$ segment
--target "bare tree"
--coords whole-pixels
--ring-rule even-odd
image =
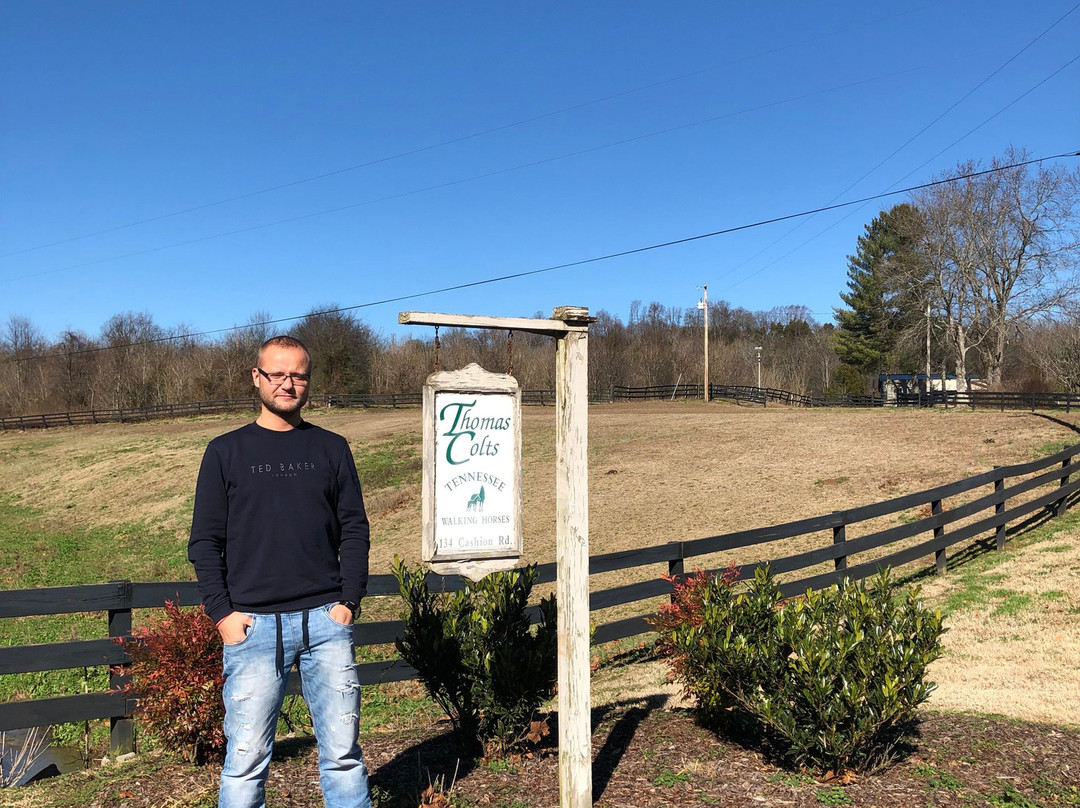
[[[110,391],[110,405],[114,407],[143,406],[160,403],[160,391],[158,387],[160,367],[156,361],[159,357],[158,343],[164,336],[162,329],[154,323],[153,317],[148,313],[125,312],[110,317],[101,328],[101,340],[109,350],[103,352],[104,361],[98,367],[106,390]]]
[[[976,350],[989,385],[1000,386],[1008,341],[1017,325],[1058,309],[1077,291],[1076,257],[1080,254],[1080,225],[1075,214],[1080,195],[1080,173],[1055,166],[1015,166],[1028,158],[1026,151],[1009,149],[1003,157],[994,160],[988,173],[922,189],[913,196],[924,226],[920,247],[928,275],[920,281],[931,287],[933,307],[945,323],[954,354],[959,387],[965,387],[969,351]],[[963,163],[944,178],[967,176],[979,170],[978,162]]]
[[[271,318],[269,312],[257,311],[250,315],[244,326],[233,328],[222,338],[211,355],[213,359],[209,372],[204,369],[200,376],[202,388],[212,395],[230,398],[241,398],[254,395],[250,374],[258,351],[263,342],[271,336],[267,323]]]
[[[44,351],[47,344],[43,334],[28,318],[11,314],[0,336],[0,353],[6,360],[10,383],[4,386],[4,398],[5,410],[9,412],[21,412],[34,401],[42,397],[44,385],[43,372],[39,365],[31,359]]]
[[[1033,326],[1025,335],[1025,352],[1052,389],[1061,389],[1071,393],[1080,392],[1080,307],[1073,306],[1065,318],[1054,320],[1047,318]]]
[[[347,312],[339,311],[337,305],[329,304],[310,311],[292,332],[294,336],[304,342],[312,356],[313,387],[320,392],[340,394],[369,392],[371,385],[371,360],[376,341],[371,328]]]
[[[69,411],[73,410],[92,409],[94,405],[95,386],[92,384],[94,365],[98,358],[94,350],[96,344],[84,333],[68,329],[61,336],[61,340],[53,346],[54,384],[58,406]]]

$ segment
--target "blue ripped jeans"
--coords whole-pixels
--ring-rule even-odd
[[[277,722],[284,699],[289,671],[294,661],[299,664],[304,696],[311,714],[318,747],[320,783],[327,808],[371,808],[367,771],[358,742],[360,688],[356,672],[352,629],[331,619],[328,606],[278,615],[250,614],[254,621],[243,641],[224,646],[224,685],[226,756],[220,783],[219,808],[265,808],[265,787]]]

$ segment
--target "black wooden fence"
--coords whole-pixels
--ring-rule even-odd
[[[806,407],[818,405],[818,400],[806,395],[772,388],[741,385],[731,385],[709,384],[710,399],[722,399],[765,406],[768,402],[781,403],[791,406],[802,406]],[[691,400],[703,398],[704,384],[679,384],[677,385],[655,385],[640,387],[613,386],[608,398],[599,393],[593,394],[592,400],[628,401],[645,400]]]
[[[0,430],[20,430],[107,423],[130,423],[165,418],[177,418],[229,412],[258,411],[258,400],[254,398],[240,398],[139,407],[92,410],[58,413],[0,417]],[[414,407],[422,405],[422,392],[406,393],[330,395],[326,394],[311,395],[309,406],[330,408],[339,407],[367,408],[372,407]],[[522,394],[522,403],[528,405],[553,406],[555,402],[555,390],[524,390]],[[606,392],[598,395],[598,400],[607,400],[611,397]]]
[[[751,577],[755,565],[771,557],[766,544],[807,536],[799,551],[770,559],[771,568],[781,576],[783,593],[790,595],[833,584],[843,576],[859,579],[875,574],[880,567],[896,567],[932,555],[938,571],[945,571],[947,549],[991,535],[997,549],[1004,549],[1009,522],[1015,529],[1061,513],[1080,490],[1080,462],[1073,466],[1080,444],[1035,461],[995,469],[945,485],[865,506],[763,528],[590,557],[590,577],[620,571],[641,568],[645,580],[591,592],[590,611],[636,604],[670,594],[671,588],[660,573],[683,574],[688,560],[703,568],[710,559],[722,567],[736,550],[756,560],[742,566],[741,577]],[[109,638],[123,637],[131,632],[133,610],[160,607],[165,600],[193,606],[199,601],[193,582],[139,583],[118,581],[94,585],[0,591],[0,618],[92,612],[107,613]],[[112,722],[112,748],[118,752],[131,748],[133,700],[116,690],[0,704],[0,730],[106,718]],[[129,660],[111,638],[0,648],[0,675],[96,666],[121,666]],[[598,644],[650,632],[646,618],[654,611],[655,603],[641,613],[597,625],[593,639]],[[358,664],[361,683],[370,685],[413,678],[416,671],[399,660],[384,660]],[[403,630],[400,621],[361,622],[353,631],[358,646],[390,644]],[[392,575],[373,575],[369,584],[369,596],[378,598],[398,595]],[[868,521],[903,514],[919,508],[909,522],[878,529]],[[461,579],[430,576],[431,587],[451,592],[462,586]],[[540,565],[540,583],[555,581],[555,564]],[[124,682],[121,673],[112,673],[111,688]],[[849,537],[860,524],[872,532]],[[298,692],[295,672],[289,692]]]
[[[721,399],[764,406],[773,403],[805,407],[837,406],[860,407],[910,406],[982,409],[1062,409],[1067,412],[1080,405],[1080,395],[1064,393],[1025,393],[978,391],[937,391],[901,394],[892,399],[879,395],[847,395],[822,398],[767,387],[709,384],[710,399]],[[104,423],[123,423],[259,409],[257,398],[240,398],[139,407],[0,417],[0,430],[20,430]],[[653,400],[690,400],[703,398],[704,384],[678,384],[637,387],[613,386],[606,389],[590,391],[590,403]],[[316,407],[413,407],[422,404],[421,392],[382,394],[312,394],[309,405]],[[522,403],[526,405],[554,406],[555,390],[522,390]]]

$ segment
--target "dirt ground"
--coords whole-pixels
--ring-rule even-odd
[[[791,806],[850,805],[859,808],[891,808],[1076,805],[1080,799],[1080,733],[1047,726],[952,714],[924,713],[907,748],[906,759],[877,774],[822,781],[778,768],[763,749],[727,741],[697,725],[685,710],[663,708],[661,699],[629,700],[594,711],[592,784],[594,805],[604,808],[664,808],[668,806]],[[446,727],[437,726],[420,733],[372,735],[363,739],[376,808],[473,808],[554,808],[559,805],[557,754],[549,745],[524,758],[463,762]],[[219,766],[193,767],[161,760],[156,766],[92,770],[67,777],[68,786],[88,787],[96,796],[83,803],[90,808],[204,808],[214,804]],[[323,804],[317,781],[316,754],[311,740],[279,742],[268,780],[267,803],[270,808],[319,808]],[[57,804],[47,781],[18,790],[12,808],[47,808]]]
[[[994,566],[977,554],[945,574],[920,581],[930,602],[944,603],[965,587],[991,587],[988,596],[954,611],[947,621],[946,654],[930,671],[938,689],[925,712],[911,758],[882,774],[842,784],[844,801],[823,784],[777,770],[762,751],[727,742],[693,724],[660,662],[602,666],[593,680],[595,792],[599,805],[978,805],[1080,804],[1079,737],[1080,683],[1080,529],[1066,516],[1059,531],[1039,543],[1008,550],[1005,563]],[[715,403],[661,402],[590,407],[590,541],[593,554],[760,527],[888,499],[1005,465],[1032,460],[1077,442],[1077,414],[1010,412],[764,409]],[[0,435],[0,490],[9,501],[37,509],[51,520],[98,527],[140,521],[173,535],[182,553],[199,459],[207,439],[250,419],[245,417]],[[441,777],[444,791],[456,790],[459,805],[545,806],[558,804],[554,755],[462,770],[443,727],[435,726],[422,738],[379,734],[364,740],[384,805],[406,805],[424,785]],[[524,409],[525,551],[529,561],[554,561],[554,412],[549,408]],[[372,571],[386,572],[395,554],[416,562],[420,543],[420,485],[413,481],[393,490],[367,490],[373,525]],[[309,419],[344,434],[358,447],[420,436],[420,410],[312,413]],[[159,779],[102,792],[96,805],[197,805],[175,798],[213,788],[215,772],[168,765]],[[298,744],[283,747],[274,785],[274,806],[317,805],[311,748]],[[1007,796],[1016,788],[1030,804]]]

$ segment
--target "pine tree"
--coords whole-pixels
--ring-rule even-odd
[[[859,237],[855,254],[848,257],[848,291],[839,293],[847,308],[834,308],[837,329],[835,335],[835,350],[842,362],[864,373],[881,372],[903,360],[901,345],[904,327],[909,318],[903,306],[904,288],[911,278],[910,271],[914,258],[911,239],[905,234],[909,230],[899,224],[919,215],[910,205],[904,203],[882,212],[865,227],[865,234]]]

